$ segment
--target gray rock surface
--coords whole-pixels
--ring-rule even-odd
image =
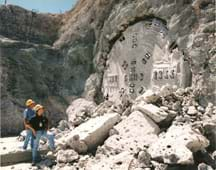
[[[132,108],[133,111],[137,110],[141,112],[153,120],[154,122],[159,123],[163,121],[170,120],[172,117],[172,115],[171,115],[167,112],[160,108],[152,104],[145,104],[142,102],[141,102],[137,105],[133,105]]]
[[[100,104],[94,109],[90,109],[88,103],[84,109],[78,105],[83,103],[78,98],[76,107],[80,111],[74,114],[75,110],[69,106],[72,111],[68,115],[79,122],[76,127],[53,129],[59,142],[58,149],[66,151],[72,148],[79,152],[85,152],[86,156],[80,154],[77,160],[69,163],[59,163],[51,167],[43,166],[44,169],[93,169],[109,169],[147,170],[151,169],[162,170],[196,170],[200,168],[209,169],[214,168],[212,161],[206,161],[206,157],[210,157],[215,150],[215,122],[216,108],[215,104],[216,88],[215,73],[216,69],[215,26],[215,0],[186,0],[178,1],[156,0],[139,0],[135,1],[127,0],[79,0],[73,9],[63,14],[41,14],[35,11],[28,11],[19,7],[10,5],[0,7],[0,37],[1,111],[2,115],[1,124],[1,134],[5,136],[19,133],[22,129],[22,113],[26,99],[31,98],[44,105],[53,125],[57,125],[59,121],[67,119],[65,112],[67,106],[77,98],[84,97],[90,102]],[[132,105],[142,107],[148,104],[154,108],[142,113],[138,111],[133,112]],[[105,120],[99,118],[109,116],[111,112],[119,115]],[[151,143],[150,149],[151,161],[146,150]],[[163,124],[163,121],[169,119],[168,124]],[[200,156],[198,152],[206,152]],[[195,152],[198,157],[191,155]],[[13,160],[19,160],[16,156]],[[160,129],[155,122],[159,123]],[[118,123],[114,128],[114,123]],[[51,163],[47,159],[47,164]],[[151,89],[151,93],[147,90]]]
[[[32,154],[30,148],[26,149],[28,150],[22,150],[23,142],[18,141],[16,137],[10,137],[8,138],[1,138],[0,141],[0,151],[1,163],[0,161],[1,166],[9,165],[24,162],[31,162],[32,158],[31,157]],[[46,145],[41,145],[40,150],[41,153],[45,153],[48,152],[48,146]]]
[[[128,117],[124,119],[118,124],[113,128],[119,133],[115,135],[113,135],[106,140],[104,144],[105,148],[107,148],[107,150],[111,152],[115,152],[119,153],[123,151],[128,151],[133,153],[137,151],[139,148],[143,148],[145,146],[149,146],[152,142],[157,140],[157,134],[158,134],[160,130],[158,126],[149,118],[145,115],[138,111],[134,111],[136,112],[131,113]]]
[[[79,98],[79,99],[74,100],[68,108],[67,107],[66,114],[68,115],[68,119],[72,124],[73,125],[77,126],[84,122],[87,118],[92,116],[93,114],[94,108],[95,110],[96,105],[93,101],[89,101],[83,98]]]
[[[120,117],[119,114],[115,113],[111,113],[103,116],[100,116],[89,120],[76,128],[66,136],[64,136],[57,141],[58,142],[57,146],[61,148],[69,147],[73,149],[79,153],[86,153],[87,151],[88,150],[93,149],[103,142],[105,140],[109,133],[109,131],[116,123],[120,121]]]
[[[189,126],[171,126],[168,130],[165,135],[161,135],[157,141],[151,145],[148,151],[152,158],[157,160],[161,160],[165,163],[170,164],[193,164],[194,162],[193,156],[193,152],[197,152],[197,151],[205,149],[209,144],[209,141],[197,130],[193,129]]]
[[[131,162],[133,159],[133,155],[129,152],[122,152],[117,155],[109,157],[107,157],[102,155],[100,156],[102,157],[98,156],[99,161],[97,160],[90,160],[87,164],[87,170],[91,170],[110,169],[115,169],[122,170],[129,169],[130,167]]]
[[[78,153],[73,150],[59,150],[57,154],[57,161],[60,163],[71,163],[79,158],[79,157]]]

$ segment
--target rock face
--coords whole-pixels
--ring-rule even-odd
[[[58,39],[58,31],[63,23],[63,15],[41,14],[34,11],[28,11],[20,7],[8,5],[6,6],[2,5],[0,8],[0,35],[1,77],[1,112],[5,114],[3,115],[1,133],[3,136],[17,134],[23,129],[22,117],[22,113],[24,109],[24,103],[28,98],[32,98],[38,103],[45,105],[49,117],[52,122],[52,125],[56,125],[61,119],[66,119],[65,109],[72,100],[68,99],[75,95],[81,95],[84,90],[86,80],[92,71],[92,63],[93,59],[91,50],[93,45],[74,46],[70,50],[67,48],[61,50],[53,47],[53,43]]]
[[[8,135],[15,134],[22,129],[22,112],[24,108],[24,103],[27,98],[32,98],[45,106],[48,115],[54,124],[61,120],[69,118],[69,122],[60,122],[58,129],[52,130],[56,133],[57,153],[57,164],[47,169],[113,169],[117,170],[158,169],[177,169],[182,170],[215,169],[215,129],[216,125],[215,118],[216,113],[215,98],[216,94],[215,75],[216,71],[215,24],[215,2],[211,0],[185,0],[179,1],[157,0],[139,0],[135,1],[125,0],[79,0],[74,9],[63,14],[56,15],[46,14],[40,14],[34,11],[28,11],[19,7],[9,5],[0,7],[0,37],[1,111],[2,115],[1,124],[1,135]],[[69,104],[67,115],[63,113]],[[20,156],[16,161],[25,157]],[[10,152],[9,157],[14,154]],[[164,125],[164,121],[169,123]],[[7,156],[5,160],[10,160]]]
[[[173,39],[172,35],[164,22],[158,18],[150,17],[131,25],[127,26],[120,26],[121,32],[117,38],[107,58],[106,66],[104,75],[103,88],[104,96],[108,95],[111,100],[116,100],[122,93],[126,93],[134,98],[143,93],[146,89],[159,87],[166,84],[175,85],[183,87],[190,85],[190,71],[188,65],[189,63],[184,61],[182,52],[178,48],[176,43]],[[112,38],[107,35],[108,40]]]

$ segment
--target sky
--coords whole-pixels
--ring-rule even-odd
[[[7,4],[14,4],[20,6],[29,10],[35,10],[39,12],[45,13],[49,12],[50,13],[62,13],[69,10],[75,5],[78,0],[7,0]],[[0,5],[3,5],[5,2],[5,0],[0,0]]]

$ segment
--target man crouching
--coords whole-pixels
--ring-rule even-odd
[[[38,156],[39,156],[38,153],[39,144],[41,137],[43,137],[47,138],[49,142],[49,146],[52,151],[55,149],[54,139],[54,135],[52,134],[47,133],[48,129],[48,120],[44,115],[44,107],[38,104],[39,105],[36,105],[34,109],[36,113],[36,116],[31,119],[30,122],[30,126],[34,129],[33,132],[34,142],[32,152],[32,165],[34,166],[36,164]]]

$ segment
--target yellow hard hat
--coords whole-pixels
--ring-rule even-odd
[[[39,110],[44,108],[42,105],[38,104],[32,109],[35,110],[37,112]]]
[[[35,103],[32,99],[28,99],[25,104],[26,104],[27,107],[31,105],[31,104],[35,104]]]

